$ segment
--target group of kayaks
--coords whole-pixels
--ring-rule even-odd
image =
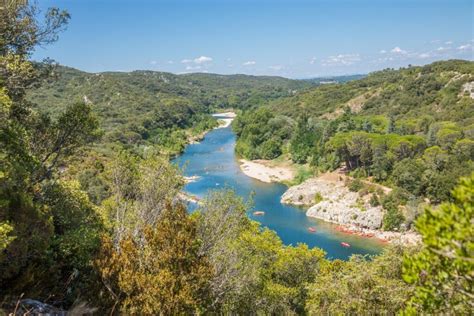
[[[252,215],[257,216],[261,216],[265,215],[265,212],[261,211],[256,211],[252,213],[254,214]],[[341,246],[346,248],[350,247],[350,244],[346,242],[340,242]],[[317,231],[315,227],[309,227],[308,230],[311,233],[316,233]]]
[[[349,248],[350,246],[350,244],[346,242],[342,242],[340,243],[342,247]],[[309,227],[308,230],[310,233],[316,233],[316,231],[317,231],[315,227]]]

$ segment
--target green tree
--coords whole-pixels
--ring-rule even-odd
[[[393,115],[389,115],[389,123],[387,129],[387,133],[390,134],[394,133],[396,132],[396,128],[395,119]]]
[[[282,145],[280,141],[279,142],[276,138],[272,138],[262,143],[260,151],[261,152],[260,156],[264,159],[274,159],[281,155],[282,153],[281,147]]]
[[[463,139],[458,141],[457,141],[454,146],[453,151],[456,156],[457,157],[462,160],[466,159],[467,160],[473,160],[474,162],[474,140],[468,139]]]
[[[392,177],[393,180],[396,185],[406,190],[414,195],[420,195],[423,191],[423,185],[422,176],[425,169],[425,165],[417,159],[411,159],[407,158],[395,163],[393,168]]]
[[[312,151],[315,145],[316,137],[316,132],[312,130],[309,126],[308,121],[308,117],[303,115],[298,120],[296,128],[290,141],[290,148],[291,158],[294,162],[299,163],[305,163]]]
[[[112,161],[106,172],[110,183],[111,196],[102,203],[101,208],[105,218],[106,224],[112,232],[114,242],[118,246],[122,238],[132,233],[139,240],[144,228],[148,226],[154,227],[157,223],[161,213],[169,201],[176,198],[184,183],[182,178],[179,174],[177,167],[173,166],[166,158],[158,155],[152,149],[147,158],[143,158],[125,151],[120,153],[117,158]]]
[[[403,252],[413,253],[411,250],[405,250],[399,247],[385,249],[381,255],[373,257],[371,261],[361,256],[352,256],[349,261],[333,260],[322,265],[321,270],[316,279],[308,288],[308,299],[306,303],[306,312],[311,315],[375,315],[382,314],[393,315],[404,308],[405,304],[412,292],[412,287],[402,281],[402,272]]]
[[[416,226],[423,239],[423,248],[419,253],[413,256],[407,256],[404,261],[404,271],[403,276],[406,281],[415,286],[415,291],[406,310],[408,314],[428,313],[455,314],[470,314],[474,308],[473,300],[474,292],[473,283],[474,259],[474,226],[471,221],[474,216],[474,173],[470,177],[462,178],[459,185],[453,191],[454,202],[450,203],[446,202],[437,208],[427,208],[424,214],[416,221]]]
[[[120,242],[120,248],[115,247],[112,241],[105,236],[101,256],[97,263],[104,283],[110,295],[112,313],[116,307],[121,313],[142,314],[153,314],[160,313],[168,315],[203,313],[208,305],[210,279],[212,275],[212,269],[205,257],[199,254],[200,242],[197,238],[195,220],[188,215],[185,206],[179,203],[173,206],[168,203],[160,214],[160,218],[155,227],[149,226],[144,227],[143,241],[139,242],[131,235],[125,236]]]

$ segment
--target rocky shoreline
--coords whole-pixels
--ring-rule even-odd
[[[364,237],[373,237],[385,242],[398,243],[409,245],[416,244],[421,241],[420,236],[414,232],[401,232],[385,231],[381,230],[383,221],[384,211],[381,206],[374,206],[370,204],[371,193],[361,194],[351,191],[347,188],[345,180],[348,178],[345,175],[334,172],[323,174],[314,178],[309,179],[298,185],[290,187],[281,197],[281,203],[303,206],[309,207],[306,213],[307,216],[315,218],[340,225],[337,230],[343,233],[358,235]]]

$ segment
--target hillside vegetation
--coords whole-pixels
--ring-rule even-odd
[[[269,100],[291,95],[300,90],[312,86],[310,82],[291,80],[279,77],[261,77],[242,75],[191,74],[177,75],[169,73],[149,71],[87,73],[69,67],[57,66],[54,70],[54,77],[45,81],[36,89],[29,91],[28,98],[37,105],[41,111],[54,115],[62,110],[71,101],[89,103],[100,120],[105,134],[102,140],[104,143],[119,142],[123,144],[157,144],[168,148],[177,143],[181,145],[170,149],[179,151],[185,143],[184,129],[190,129],[196,135],[213,126],[213,121],[208,114],[216,110],[229,108],[240,109],[258,105]]]
[[[315,171],[324,171],[342,168],[357,178],[369,177],[375,181],[397,188],[389,197],[374,197],[374,204],[382,202],[387,212],[384,225],[386,229],[399,229],[402,224],[410,225],[412,220],[419,212],[417,206],[427,197],[433,204],[450,199],[450,192],[460,176],[469,175],[474,168],[474,100],[471,94],[471,84],[474,80],[474,63],[469,61],[452,60],[435,63],[421,67],[413,67],[397,70],[389,69],[373,73],[362,79],[342,84],[323,85],[297,94],[293,96],[272,101],[262,107],[246,111],[236,119],[233,126],[239,138],[236,149],[239,154],[250,159],[274,159],[285,153],[296,163],[302,164],[309,163]],[[404,213],[399,209],[400,205],[413,209]],[[363,189],[363,185],[355,185],[357,191]]]

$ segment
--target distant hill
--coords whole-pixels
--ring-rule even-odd
[[[279,98],[291,96],[302,90],[314,86],[313,82],[286,79],[281,77],[238,75],[224,75],[200,73],[177,75],[171,73],[150,71],[116,72],[89,73],[65,66],[57,66],[55,80],[45,83],[35,90],[29,92],[29,99],[35,103],[40,110],[54,115],[73,102],[87,102],[92,104],[95,111],[99,116],[106,134],[106,139],[134,142],[150,138],[150,130],[168,128],[173,126],[184,127],[190,125],[197,113],[208,113],[220,108],[246,108],[260,105]]]
[[[275,112],[295,117],[303,112],[312,117],[319,117],[334,118],[342,114],[345,107],[350,107],[353,113],[373,115],[392,115],[396,119],[408,118],[419,119],[423,116],[430,116],[435,120],[451,120],[468,125],[474,123],[474,106],[466,106],[466,101],[472,105],[472,99],[460,98],[464,95],[463,85],[474,80],[474,62],[461,60],[445,61],[437,62],[421,67],[415,67],[403,68],[398,70],[390,69],[374,72],[360,79],[338,84],[321,85],[317,87],[300,92],[292,96],[270,102],[268,106]]]
[[[326,84],[343,83],[350,81],[355,80],[361,79],[367,76],[366,74],[352,74],[354,75],[333,76],[324,77],[320,77],[305,79],[304,80],[312,83],[318,85]]]

